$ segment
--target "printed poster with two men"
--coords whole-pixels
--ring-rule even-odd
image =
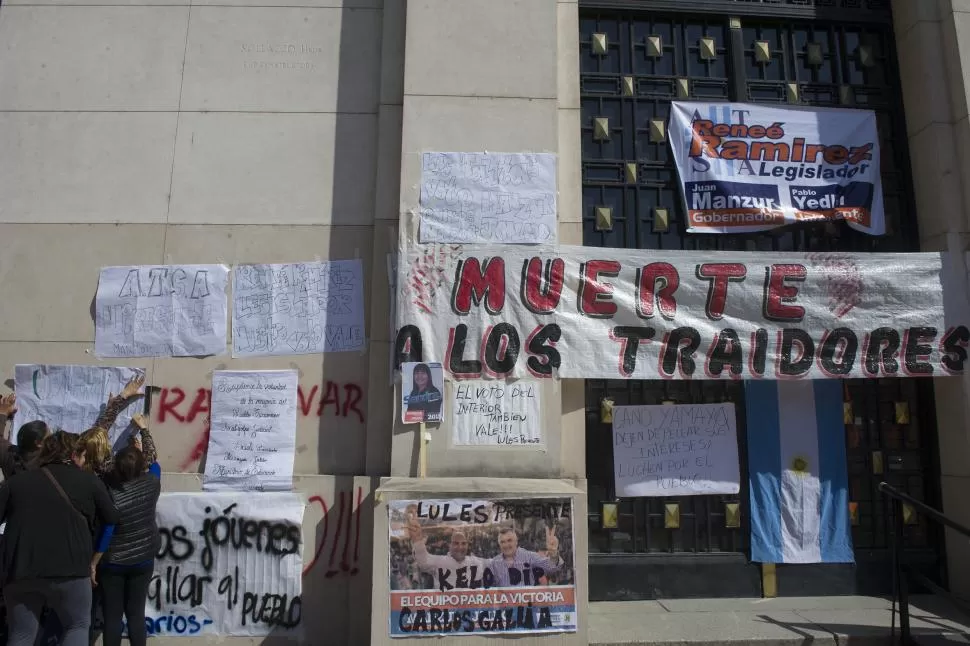
[[[463,499],[391,501],[389,507],[390,636],[397,637],[461,634],[509,634],[575,632],[577,623],[572,515],[570,499],[548,499],[476,500]]]

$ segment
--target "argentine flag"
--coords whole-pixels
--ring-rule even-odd
[[[847,462],[843,416],[842,384],[838,379],[793,381],[747,381],[745,387],[751,521],[751,561],[765,563],[854,563],[849,516]]]

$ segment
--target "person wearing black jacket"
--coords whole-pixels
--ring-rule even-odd
[[[0,523],[5,522],[3,561],[5,576],[4,595],[7,607],[9,630],[8,646],[32,646],[37,635],[42,611],[46,605],[55,611],[64,628],[62,646],[88,646],[92,590],[89,577],[91,560],[94,554],[93,533],[97,524],[117,524],[119,515],[104,484],[93,474],[83,470],[84,455],[75,453],[76,436],[60,430],[45,440],[36,461],[37,467],[18,474],[0,486]]]
[[[154,570],[154,558],[160,546],[160,538],[156,520],[156,508],[160,493],[160,467],[155,459],[156,453],[152,436],[148,429],[147,418],[138,414],[133,421],[141,430],[139,443],[124,449],[115,456],[112,470],[105,477],[112,498],[119,511],[120,519],[117,525],[107,525],[103,530],[91,563],[91,581],[102,589],[104,614],[103,646],[120,646],[122,639],[123,619],[127,620],[129,646],[145,646],[147,639],[145,612],[148,589]]]

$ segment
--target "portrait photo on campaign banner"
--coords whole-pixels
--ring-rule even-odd
[[[390,636],[397,637],[458,633],[514,633],[575,632],[577,623],[575,593],[576,580],[571,499],[566,498],[485,500],[467,499],[404,500],[389,502],[389,572],[391,596]]]
[[[438,363],[411,362],[402,364],[402,422],[406,424],[430,422],[440,422],[443,416],[444,392],[444,382],[442,365]]]

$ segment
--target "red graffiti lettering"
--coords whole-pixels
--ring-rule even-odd
[[[348,418],[355,417],[361,424],[366,421],[363,405],[363,388],[357,383],[341,383],[327,380],[324,384],[305,388],[301,385],[298,389],[298,410],[301,417],[309,417],[315,413],[318,418],[329,412],[331,416]],[[160,387],[159,405],[155,407],[154,418],[157,423],[194,423],[202,416],[208,415],[211,410],[211,390],[207,388],[197,388],[195,397],[189,402],[184,387],[178,386]],[[322,399],[317,400],[322,392]]]
[[[157,421],[160,423],[165,423],[167,415],[170,415],[180,422],[185,422],[185,417],[175,409],[185,400],[185,393],[181,388],[177,387],[172,388],[162,388],[158,410]],[[173,401],[168,400],[170,394],[176,396]]]
[[[207,449],[209,441],[210,429],[209,418],[205,418],[203,431],[193,448],[190,454],[180,466],[180,471],[187,471],[189,467],[201,460]]]
[[[322,513],[322,529],[316,544],[314,554],[303,570],[304,576],[313,569],[328,546],[330,547],[327,570],[324,575],[327,578],[332,578],[342,572],[352,577],[359,572],[361,515],[363,496],[362,487],[356,487],[356,504],[352,492],[339,492],[336,496],[339,502],[330,507],[321,495],[312,495],[308,501],[319,506]],[[331,509],[337,513],[336,528],[331,541],[329,530]],[[351,552],[351,542],[353,542],[353,549]],[[340,557],[338,564],[338,553]]]

